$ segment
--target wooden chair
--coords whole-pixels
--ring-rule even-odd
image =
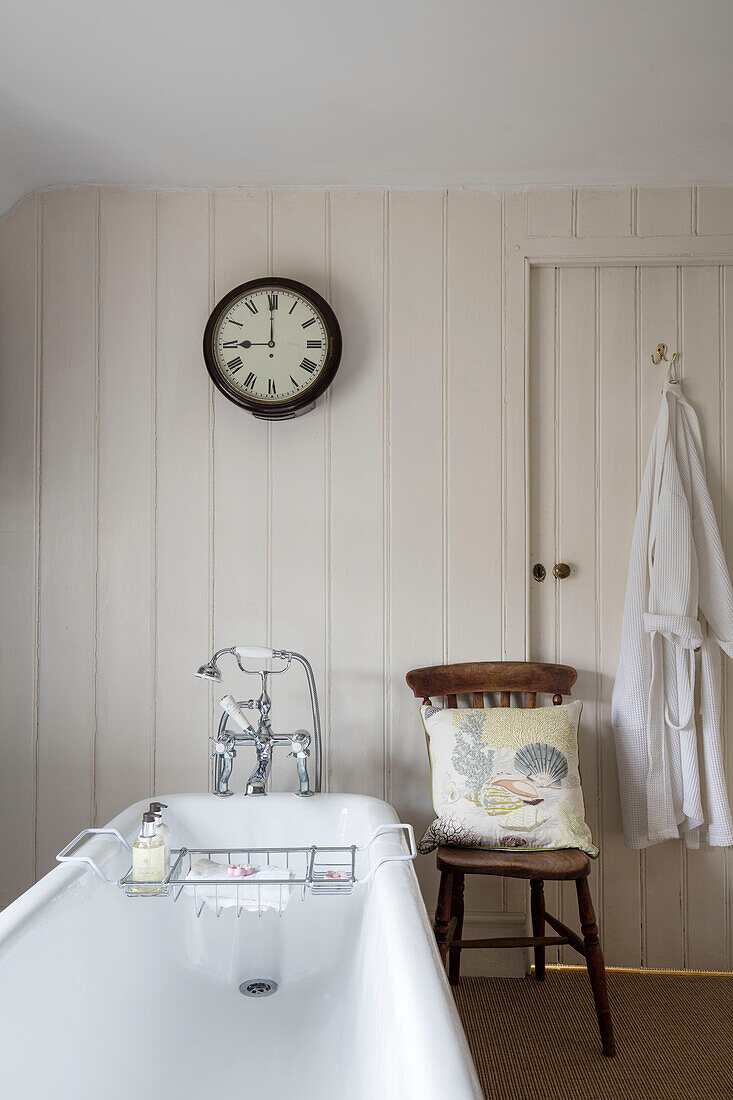
[[[494,850],[440,846],[437,851],[437,863],[441,876],[434,927],[441,958],[449,961],[449,981],[453,986],[459,982],[461,950],[467,948],[534,947],[535,980],[545,979],[545,949],[549,946],[568,944],[584,956],[593,993],[604,1055],[611,1057],[616,1053],[608,998],[605,968],[588,880],[590,861],[588,855],[579,849],[540,851]],[[525,707],[535,707],[538,693],[551,693],[554,705],[560,705],[577,678],[577,671],[570,666],[519,662],[478,662],[426,667],[410,671],[405,678],[415,696],[429,706],[433,697],[446,696],[448,708],[456,708],[459,694],[470,694],[473,708],[484,708],[484,692],[499,692],[501,707],[511,706],[511,693],[519,693]],[[464,880],[467,873],[529,879],[533,936],[463,940]],[[544,880],[571,880],[576,883],[582,937],[545,910]],[[558,935],[545,936],[546,922]]]

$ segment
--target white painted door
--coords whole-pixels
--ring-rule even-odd
[[[592,883],[607,962],[613,965],[681,968],[731,969],[730,903],[731,857],[724,849],[686,852],[681,842],[668,842],[640,853],[624,847],[609,707],[617,660],[631,536],[642,473],[659,404],[665,367],[651,365],[650,354],[661,340],[681,352],[680,371],[688,398],[694,403],[702,424],[710,486],[725,543],[733,552],[733,468],[725,463],[727,437],[733,441],[733,398],[726,380],[726,321],[731,320],[733,269],[717,266],[669,266],[533,267],[530,290],[530,570],[541,563],[547,572],[546,580],[530,579],[530,659],[574,664],[579,673],[574,695],[584,701],[581,735],[581,766],[588,821],[603,853],[593,869]],[[576,918],[574,890],[550,886],[547,897],[563,919]],[[568,563],[571,575],[559,581],[552,576],[555,563]],[[728,775],[732,770],[730,716],[728,720]],[[727,663],[728,696],[733,699],[731,662]],[[566,961],[577,961],[566,948]]]

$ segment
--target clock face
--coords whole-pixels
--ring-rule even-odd
[[[286,279],[263,279],[247,283],[231,292],[215,308],[207,326],[204,342],[204,354],[209,372],[217,387],[234,402],[265,418],[279,418],[293,415],[312,404],[334,377],[340,355],[340,334],[335,317],[326,302],[310,288]]]

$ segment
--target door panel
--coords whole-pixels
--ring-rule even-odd
[[[669,343],[676,336],[679,345],[680,314],[678,305],[680,272],[678,267],[645,267],[640,271],[639,290],[640,344],[637,388],[638,396],[636,418],[639,425],[639,487],[653,429],[660,408],[661,366],[655,370],[646,356],[662,339]],[[642,958],[646,967],[684,967],[683,886],[684,853],[679,843],[670,841],[650,848],[641,854],[644,900],[644,921],[642,931]]]
[[[623,840],[610,704],[617,662],[631,538],[641,478],[659,405],[665,367],[651,365],[649,354],[661,340],[680,352],[687,393],[700,413],[713,496],[723,531],[733,511],[725,500],[725,269],[715,266],[533,267],[530,284],[530,374],[529,397],[530,496],[530,570],[540,562],[547,572],[544,581],[530,579],[530,659],[569,663],[579,670],[574,695],[584,701],[580,758],[588,822],[601,849],[591,880],[608,965],[729,969],[730,955],[726,898],[730,888],[730,856],[715,850],[687,853],[680,841],[669,842],[640,853],[626,848]],[[547,889],[548,906],[569,923],[578,924],[574,889]],[[571,565],[570,577],[559,581],[551,573],[556,561]],[[578,961],[566,948],[561,961]]]

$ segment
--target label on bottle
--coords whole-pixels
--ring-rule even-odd
[[[138,882],[161,882],[165,877],[165,849],[162,842],[151,847],[133,846],[133,859],[132,880]]]

